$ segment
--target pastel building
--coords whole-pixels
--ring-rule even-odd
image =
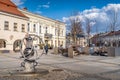
[[[33,34],[34,34],[41,37],[44,43],[45,42],[47,41],[49,44],[50,45],[54,47],[56,46],[58,47],[59,45],[63,45],[63,47],[65,47],[66,41],[66,28],[64,23],[59,21],[44,17],[40,15],[36,14],[34,14],[26,10],[22,10],[18,9],[16,5],[9,0],[0,0],[0,50],[15,50],[19,48],[20,40],[23,39],[26,33]],[[36,43],[36,44],[40,44],[37,40]]]
[[[55,47],[55,46],[57,47],[61,45],[63,45],[63,47],[65,47],[66,41],[66,28],[64,23],[56,20],[50,19],[51,18],[44,17],[40,15],[36,14],[30,12],[25,9],[20,10],[22,13],[28,17],[29,17],[29,20],[27,24],[28,26],[28,30],[29,34],[34,34],[40,36],[42,38],[43,42],[48,42],[49,45]]]
[[[13,49],[17,48],[17,45],[19,42],[24,36],[27,31],[27,27],[28,17],[26,16],[18,10],[16,5],[14,4],[9,0],[0,0],[0,49],[15,50]]]

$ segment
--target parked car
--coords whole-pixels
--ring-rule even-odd
[[[97,55],[104,56],[108,56],[107,52],[103,49],[106,48],[102,46],[98,47],[95,47],[95,45],[94,45],[90,46],[90,47],[89,51],[91,55]]]

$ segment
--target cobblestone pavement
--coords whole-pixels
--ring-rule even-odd
[[[10,75],[9,73],[10,71],[20,69],[20,63],[23,61],[19,58],[20,56],[20,54],[18,53],[12,53],[10,54],[0,54],[0,80],[120,80],[120,57],[115,57],[117,58],[112,57],[108,57],[94,56],[89,56],[82,55],[84,56],[78,56],[74,58],[67,58],[60,55],[54,55],[52,54],[44,55],[38,60],[39,66],[38,64],[37,68],[43,68],[49,70],[49,73],[41,76],[18,76]],[[58,68],[63,69],[63,71],[53,71],[51,70],[55,69]]]
[[[9,70],[1,70],[0,73],[0,80],[120,80],[119,74],[117,75],[116,75],[117,73],[115,72],[120,72],[120,70],[113,71],[97,74],[90,74],[78,72],[66,69],[58,68],[59,67],[54,67],[50,65],[40,65],[42,66],[38,66],[37,69],[37,70],[41,69],[45,69],[49,71],[49,73],[39,75],[35,76],[31,76],[30,74],[30,76],[25,74],[26,75],[22,74],[24,75],[19,74],[21,75],[13,74],[12,75],[8,72],[15,70],[19,70],[20,68],[11,70],[7,71]]]
[[[82,73],[77,73],[69,71],[63,70],[61,71],[51,71],[47,74],[46,74],[39,76],[24,76],[26,75],[22,76],[17,76],[13,75],[9,76],[11,75],[7,76],[2,76],[1,75],[0,80],[116,80],[114,79],[110,79],[102,77],[97,75],[93,75]]]

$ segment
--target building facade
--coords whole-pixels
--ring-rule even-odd
[[[13,50],[17,48],[19,46],[17,45],[19,42],[24,36],[27,31],[27,27],[28,17],[27,17],[18,10],[16,5],[15,5],[9,0],[0,0],[0,49],[5,50],[3,49],[8,50]]]
[[[66,29],[65,24],[59,21],[48,18],[35,14],[32,13],[25,10],[22,10],[18,9],[16,5],[14,4],[9,0],[1,0],[0,3],[0,50],[16,50],[20,48],[19,43],[20,45],[20,40],[23,39],[26,33],[33,34],[34,34],[41,37],[44,43],[45,42],[47,41],[49,45],[55,47],[55,46],[58,47],[59,45],[63,45],[63,47],[65,47],[66,41]],[[36,39],[36,44],[40,44]]]
[[[91,39],[93,44],[95,44],[97,46],[101,46],[114,47],[120,47],[120,30],[118,31],[113,31],[105,33],[98,34],[94,35]]]
[[[49,47],[55,47],[55,46],[57,47],[61,45],[63,45],[63,47],[65,47],[66,41],[66,28],[64,23],[59,21],[55,20],[45,17],[35,14],[34,14],[30,12],[27,12],[29,11],[22,9],[24,10],[20,10],[22,13],[28,17],[29,17],[29,20],[27,24],[28,26],[28,32],[29,34],[33,34],[37,35],[41,37],[44,43],[47,42],[49,42],[47,43],[51,46]],[[38,42],[37,43],[38,45]]]
[[[76,43],[74,43],[73,38],[72,40],[72,35],[69,33],[66,37],[66,46],[69,47],[69,45],[72,45],[70,44],[74,45],[75,44],[76,46],[85,47],[87,46],[87,40],[85,35],[83,34],[76,35],[77,39],[76,37]]]

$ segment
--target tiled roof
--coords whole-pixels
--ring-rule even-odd
[[[116,35],[114,36],[120,35],[120,30],[118,31],[112,31],[108,33],[98,34],[94,35],[92,38],[105,37],[109,36],[113,36]]]
[[[97,34],[93,36],[92,39],[100,37],[99,36],[99,34]]]
[[[111,36],[116,35],[120,35],[120,30],[118,31],[112,31],[108,34],[105,36]]]
[[[14,14],[15,15],[27,18],[23,13],[18,10],[16,5],[9,0],[0,0],[0,10],[1,12],[5,12],[10,14]]]

